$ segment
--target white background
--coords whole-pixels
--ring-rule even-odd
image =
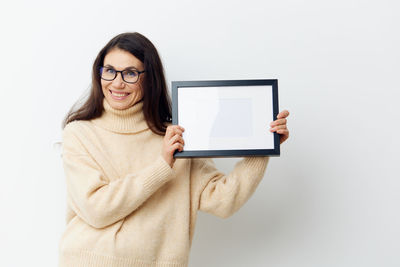
[[[292,136],[282,147],[282,156],[271,160],[264,178],[255,193],[239,212],[225,220],[203,213],[199,214],[189,266],[305,266],[309,267],[350,266],[400,266],[400,216],[399,119],[400,21],[398,0],[363,1],[359,0],[313,1],[282,0],[278,1],[98,1],[23,2],[2,0],[0,10],[0,58],[1,118],[0,266],[56,266],[58,240],[64,228],[65,188],[63,172],[58,152],[51,144],[61,140],[61,121],[72,105],[89,87],[92,64],[99,50],[115,35],[127,31],[137,31],[148,37],[158,48],[165,66],[168,81],[181,80],[278,78],[280,107],[290,110],[289,124]],[[222,171],[230,171],[236,159],[215,160]]]

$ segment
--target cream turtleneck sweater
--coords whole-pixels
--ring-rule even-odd
[[[187,266],[195,226],[197,211],[201,210],[223,218],[229,217],[245,203],[255,190],[263,176],[269,157],[248,157],[239,161],[229,175],[225,175],[217,170],[212,160],[203,158],[177,159],[172,169],[161,156],[163,137],[155,134],[148,128],[142,111],[143,101],[125,110],[114,110],[104,98],[103,103],[104,111],[101,117],[88,121],[73,121],[64,128],[62,157],[67,189],[67,201],[66,228],[59,242],[59,267],[94,267],[163,266],[176,267]]]

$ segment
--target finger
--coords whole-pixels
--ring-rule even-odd
[[[184,128],[178,125],[175,125],[172,129],[174,130],[172,131],[176,134],[180,134],[181,136],[184,131]]]
[[[286,141],[289,137],[289,132],[286,130],[280,130],[276,133],[278,133],[280,137],[280,144],[281,144]]]
[[[282,119],[278,119],[272,122],[270,125],[272,127],[274,126],[287,124],[287,120],[284,118]]]
[[[277,126],[276,126],[270,129],[271,132],[274,132],[278,130],[287,129],[287,126],[285,125],[279,125]]]
[[[183,132],[182,131],[178,129],[174,129],[173,133],[170,139],[172,139],[174,136],[179,135],[177,136],[182,136]]]
[[[277,130],[278,135],[279,134],[288,136],[289,135],[289,131],[286,129],[279,129],[281,130]]]
[[[180,144],[184,145],[184,141],[182,137],[183,136],[176,134],[178,135],[173,136],[169,141],[168,143],[171,145],[177,142],[182,143]]]
[[[174,135],[178,133],[178,134],[182,134],[183,130],[184,131],[183,127],[182,127],[178,125],[170,125],[172,126],[168,126],[166,132],[165,136],[166,134],[167,139],[171,139]]]
[[[170,150],[172,154],[175,150],[177,150],[182,151],[183,149],[183,145],[180,143],[175,143],[175,144],[171,146],[171,150]]]
[[[172,125],[172,127],[174,130],[177,129],[183,132],[186,130],[181,126],[179,125]]]
[[[167,140],[171,139],[174,134],[173,132],[173,128],[172,126],[168,126],[166,130],[165,137]]]
[[[285,118],[289,116],[289,111],[288,110],[284,110],[278,114],[277,117],[278,119]]]

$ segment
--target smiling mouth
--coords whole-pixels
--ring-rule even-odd
[[[122,94],[114,92],[110,90],[109,89],[110,94],[112,98],[112,99],[117,100],[119,101],[124,100],[131,94],[129,93],[122,93]]]
[[[119,97],[124,97],[130,94],[131,93],[120,93],[114,92],[111,90],[109,90],[112,95]]]

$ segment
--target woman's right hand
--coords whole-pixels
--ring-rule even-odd
[[[182,135],[183,131],[184,133],[184,128],[178,125],[172,125],[167,127],[163,142],[162,155],[164,159],[170,166],[172,168],[175,161],[173,155],[176,149],[177,150],[181,151],[183,150],[184,142]]]

